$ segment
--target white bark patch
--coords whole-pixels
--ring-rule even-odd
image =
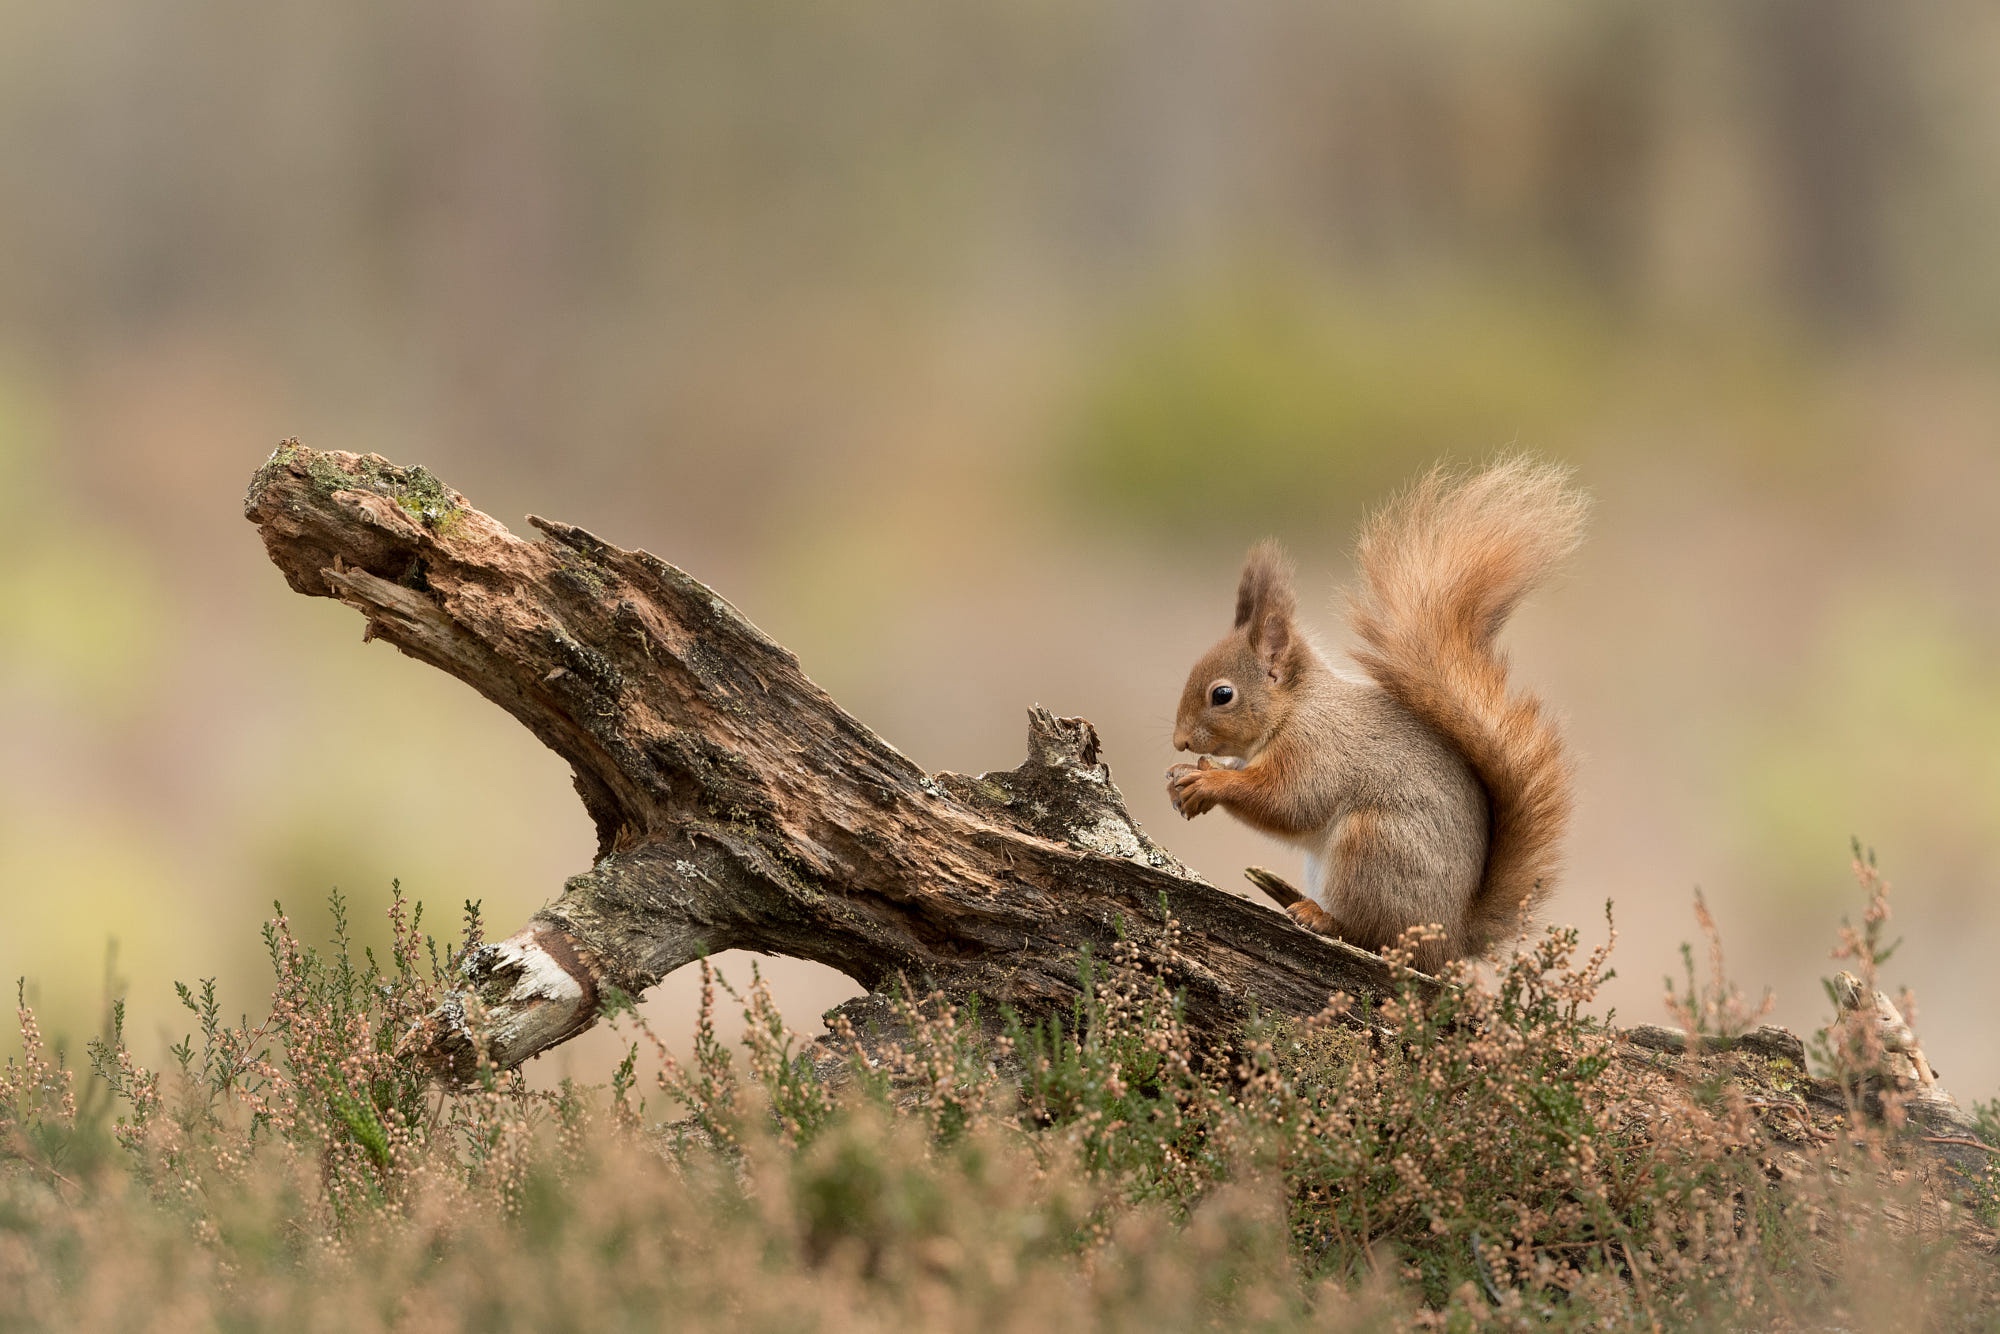
[[[541,946],[532,930],[510,938],[493,946],[495,972],[510,967],[519,969],[519,978],[502,1003],[486,1013],[493,1058],[504,1067],[512,1065],[554,1043],[572,1028],[584,998],[583,986]]]
[[[496,971],[507,966],[519,967],[520,978],[507,998],[511,1002],[528,1002],[543,1000],[572,1003],[581,1001],[583,994],[582,986],[540,945],[533,932],[524,932],[495,945]]]

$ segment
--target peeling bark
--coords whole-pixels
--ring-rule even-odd
[[[531,517],[545,540],[522,540],[421,469],[286,443],[253,479],[245,511],[294,590],[338,599],[362,613],[365,633],[478,689],[567,761],[598,836],[597,861],[514,935],[467,958],[462,992],[406,1038],[405,1050],[440,1070],[468,1073],[481,1046],[499,1066],[513,1066],[589,1028],[608,989],[635,996],[702,954],[735,947],[813,960],[837,968],[873,992],[908,983],[1043,1013],[1076,998],[1084,953],[1104,956],[1122,935],[1167,961],[1192,1025],[1219,1030],[1255,1010],[1311,1015],[1337,990],[1364,1000],[1393,992],[1396,981],[1381,957],[1304,930],[1282,914],[1215,889],[1151,840],[1129,814],[1087,722],[1030,709],[1027,759],[1016,769],[982,775],[927,774],[839,707],[803,673],[797,660],[703,584],[646,552],[621,550],[574,526]]]

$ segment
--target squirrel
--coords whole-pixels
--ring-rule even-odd
[[[1348,607],[1362,678],[1336,671],[1296,624],[1291,566],[1274,540],[1253,548],[1242,571],[1232,631],[1193,666],[1178,706],[1173,745],[1201,757],[1168,769],[1168,794],[1176,810],[1189,820],[1217,805],[1306,852],[1306,898],[1286,910],[1303,926],[1374,951],[1403,942],[1415,967],[1432,972],[1448,960],[1476,957],[1524,930],[1551,893],[1572,802],[1573,765],[1555,723],[1538,697],[1511,691],[1496,636],[1520,599],[1554,572],[1581,540],[1588,504],[1565,468],[1515,457],[1466,475],[1439,466],[1364,524],[1356,549],[1360,579]]]

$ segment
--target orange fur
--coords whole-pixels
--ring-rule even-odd
[[[1478,954],[1519,931],[1551,893],[1571,809],[1573,766],[1554,723],[1538,698],[1509,690],[1507,660],[1494,646],[1497,633],[1524,595],[1549,576],[1580,541],[1588,502],[1568,485],[1568,470],[1515,458],[1465,477],[1438,468],[1368,522],[1357,545],[1362,584],[1353,597],[1350,619],[1363,644],[1354,656],[1385,692],[1445,737],[1465,758],[1489,797],[1489,839],[1483,878],[1467,912],[1462,949]]]
[[[1316,825],[1308,811],[1295,800],[1296,794],[1311,784],[1311,772],[1291,750],[1274,748],[1260,762],[1238,770],[1187,764],[1176,765],[1169,771],[1170,791],[1178,809],[1190,818],[1217,805],[1225,805],[1240,819],[1263,832],[1281,836],[1305,833]]]

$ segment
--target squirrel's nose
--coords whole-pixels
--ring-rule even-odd
[[[1186,734],[1182,732],[1177,731],[1174,736],[1174,748],[1178,751],[1184,751],[1189,749],[1190,742]]]

